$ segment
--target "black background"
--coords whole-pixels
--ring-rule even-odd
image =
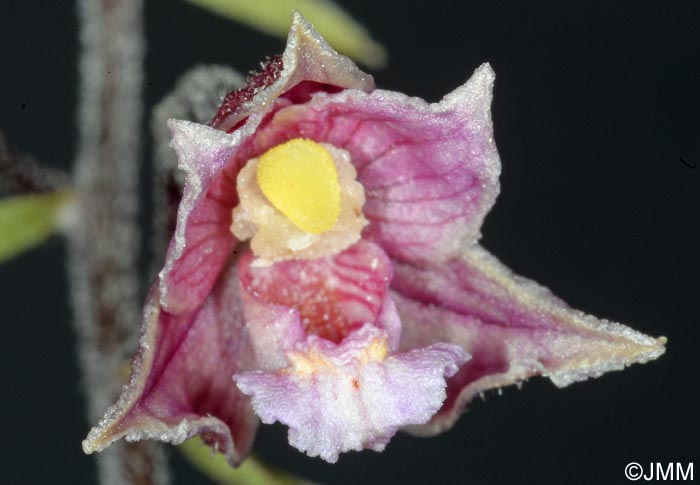
[[[622,471],[628,462],[697,462],[698,401],[699,245],[696,232],[700,221],[700,19],[691,2],[468,2],[457,0],[436,2],[347,0],[340,2],[389,48],[389,66],[374,73],[378,86],[435,100],[465,81],[481,62],[491,61],[497,75],[493,113],[496,139],[503,163],[502,192],[485,225],[483,244],[515,271],[543,283],[577,309],[631,325],[642,332],[669,337],[668,352],[658,361],[559,390],[543,378],[532,379],[520,390],[509,388],[476,400],[452,430],[431,440],[397,435],[384,453],[348,453],[335,466],[307,457],[286,445],[286,429],[263,425],[255,445],[261,456],[278,466],[327,484],[434,483],[454,484],[511,483],[627,483]],[[93,457],[83,456],[79,444],[89,428],[84,416],[65,281],[63,243],[57,237],[44,246],[0,267],[1,360],[0,475],[4,483],[95,483]],[[77,76],[76,55],[78,26],[72,2],[4,1],[0,7],[0,126],[13,144],[52,166],[68,168],[75,152]],[[170,90],[178,76],[197,63],[224,62],[246,72],[267,55],[283,51],[283,41],[216,17],[181,1],[150,2],[146,6],[146,101],[149,108]],[[172,451],[176,484],[208,483]],[[149,168],[142,169],[146,186]]]

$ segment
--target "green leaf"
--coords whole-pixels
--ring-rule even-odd
[[[0,200],[0,264],[29,249],[38,245],[60,228],[64,221],[61,216],[65,207],[75,198],[71,191],[61,191],[56,193],[27,195],[11,197]]]
[[[253,457],[249,457],[237,468],[232,468],[228,463],[224,455],[220,453],[215,453],[197,437],[184,442],[178,448],[191,463],[214,482],[224,485],[312,485],[307,481],[270,469]]]
[[[300,11],[315,27],[335,49],[373,68],[380,68],[385,65],[387,54],[383,46],[372,39],[369,32],[336,4],[328,0],[187,0],[192,3],[234,20],[247,24],[261,31],[286,38],[291,19],[291,13],[293,9]]]

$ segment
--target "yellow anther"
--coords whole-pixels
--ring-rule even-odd
[[[333,228],[339,216],[341,196],[337,170],[330,153],[320,144],[308,139],[296,138],[274,147],[259,157],[257,172],[257,181],[262,192],[272,204],[277,209],[299,228],[311,234],[318,234]]]

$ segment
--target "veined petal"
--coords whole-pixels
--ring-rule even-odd
[[[134,362],[130,382],[123,391],[118,402],[110,408],[97,426],[91,430],[83,445],[86,454],[102,450],[118,439],[125,438],[130,441],[152,439],[178,444],[197,434],[224,454],[232,465],[239,463],[247,454],[251,446],[257,425],[257,419],[253,413],[248,399],[230,381],[235,373],[253,368],[253,358],[241,313],[235,272],[230,265],[200,309],[186,314],[172,315],[160,307],[157,286],[153,288],[146,306],[138,354]]]
[[[280,109],[255,136],[255,151],[262,151],[296,137],[307,138],[330,144],[348,151],[358,171],[358,180],[364,185],[367,201],[363,211],[370,223],[363,234],[382,246],[391,257],[411,261],[445,260],[458,255],[461,247],[478,239],[483,219],[493,204],[499,190],[500,162],[493,138],[490,108],[494,75],[490,67],[486,64],[477,69],[469,81],[434,105],[399,93],[379,90],[368,93],[357,90],[347,90],[335,94],[316,93],[309,102]]]
[[[420,347],[436,342],[450,342],[458,344],[473,356],[448,383],[448,396],[441,410],[429,424],[410,429],[417,434],[429,435],[439,433],[452,425],[468,402],[477,394],[486,390],[516,383],[534,375],[545,375],[560,387],[614,370],[620,370],[634,363],[643,363],[663,355],[665,338],[651,338],[622,325],[593,317],[571,309],[547,290],[533,282],[515,275],[478,245],[473,245],[459,257],[441,264],[412,265],[396,264],[392,290],[403,323],[402,348]]]
[[[330,341],[339,342],[354,330],[358,329],[366,323],[373,323],[387,331],[391,348],[397,348],[400,335],[400,323],[398,319],[382,317],[392,272],[391,263],[382,249],[372,243],[361,241],[337,255],[309,260],[294,260],[279,262],[267,267],[252,267],[253,255],[247,252],[240,259],[238,269],[243,299],[245,317],[260,361],[264,368],[275,368],[274,360],[307,334],[316,334]],[[301,325],[303,330],[300,334],[294,325]],[[256,344],[259,335],[261,345]]]
[[[253,407],[264,423],[279,421],[289,426],[289,440],[292,445],[311,456],[319,456],[329,462],[336,462],[339,453],[366,448],[381,451],[401,426],[426,423],[440,407],[445,397],[445,378],[453,375],[468,356],[457,345],[441,344],[389,356],[386,332],[368,324],[347,337],[338,345],[313,335],[286,354],[288,366],[275,372],[260,371],[237,374],[234,379],[243,392],[252,396]]]
[[[179,206],[175,233],[170,243],[164,267],[160,273],[160,305],[171,314],[184,314],[198,308],[214,285],[225,262],[230,257],[236,241],[229,229],[231,222],[231,210],[238,202],[236,187],[236,177],[241,165],[235,157],[248,130],[241,130],[232,136],[206,126],[186,121],[170,120],[169,125],[173,133],[173,140],[171,144],[178,154],[178,166],[185,172],[186,180],[182,199]]]

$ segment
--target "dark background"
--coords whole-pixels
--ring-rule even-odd
[[[700,137],[700,18],[689,2],[506,2],[344,0],[339,2],[368,27],[389,50],[389,66],[374,73],[378,86],[435,100],[465,81],[481,62],[491,61],[497,75],[493,112],[496,138],[503,164],[502,193],[484,228],[483,244],[515,271],[543,283],[577,309],[628,324],[648,334],[669,337],[668,352],[657,361],[558,390],[542,377],[475,401],[451,432],[429,440],[398,434],[384,452],[347,453],[333,466],[308,458],[287,445],[285,428],[262,426],[255,446],[261,456],[278,466],[327,484],[433,483],[456,484],[627,483],[622,471],[628,462],[697,462],[699,309]],[[63,243],[57,237],[44,246],[0,267],[2,330],[0,420],[0,481],[7,483],[95,483],[93,457],[83,456],[79,444],[87,431],[65,284]],[[0,7],[0,125],[11,143],[51,165],[68,169],[75,150],[77,22],[72,2],[24,1],[4,1]],[[180,1],[150,1],[146,9],[146,101],[149,108],[170,90],[178,76],[197,63],[224,62],[246,72],[267,55],[283,51],[284,42],[222,19]],[[207,483],[172,450],[176,484]]]

